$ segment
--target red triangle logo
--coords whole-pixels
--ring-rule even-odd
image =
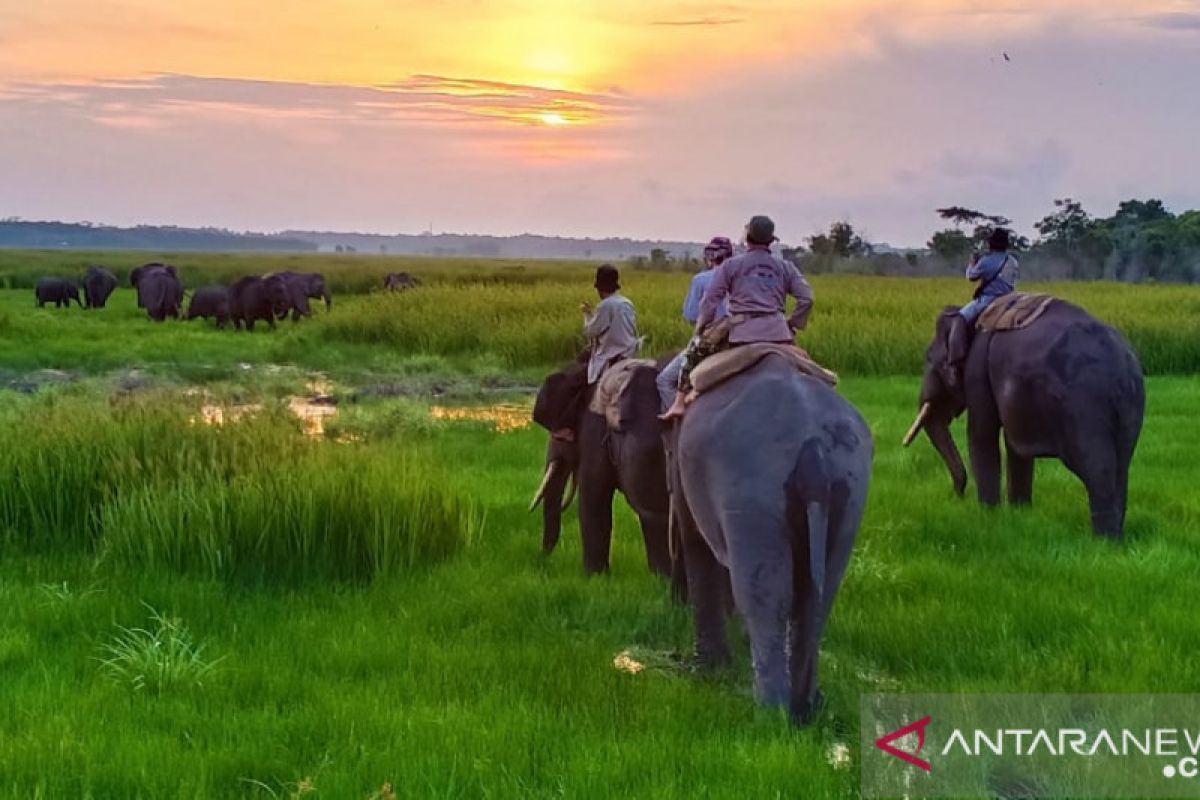
[[[919,758],[913,753],[908,753],[895,747],[891,744],[916,732],[919,738],[915,753],[920,753],[924,746],[926,735],[926,728],[931,722],[931,716],[926,716],[925,718],[892,732],[877,740],[874,745],[881,750],[911,765],[919,768],[927,772],[931,772],[931,763]]]

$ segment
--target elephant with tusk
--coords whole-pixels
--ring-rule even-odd
[[[1100,536],[1123,537],[1129,470],[1141,429],[1146,401],[1142,368],[1131,347],[1117,331],[1070,303],[1055,299],[1033,325],[1015,330],[977,332],[968,351],[961,382],[954,380],[947,362],[950,332],[957,309],[947,308],[937,321],[934,338],[927,352],[918,417],[902,442],[908,447],[922,429],[945,462],[957,493],[963,494],[969,477],[950,430],[951,422],[966,410],[970,460],[980,502],[993,507],[1001,500],[1001,437],[1005,443],[1009,503],[1031,504],[1035,458],[1057,457],[1082,481],[1088,493],[1093,531]]]
[[[588,396],[581,401],[570,387],[579,385],[577,372],[586,367],[583,361],[548,377],[539,390],[533,418],[553,432],[568,427],[575,432],[573,440],[552,434],[548,446],[543,478],[530,506],[531,512],[541,504],[543,511],[543,552],[552,553],[560,539],[562,514],[577,494],[585,571],[590,574],[608,571],[612,536],[612,504],[617,492],[623,494],[640,519],[649,568],[667,577],[673,573],[668,544],[669,506],[656,381],[657,371],[652,365],[636,369],[621,400],[621,430],[611,431],[605,417],[588,409]]]

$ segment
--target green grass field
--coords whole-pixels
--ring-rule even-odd
[[[500,434],[486,423],[431,419],[430,404],[527,401],[523,388],[574,350],[578,302],[589,297],[590,270],[581,265],[412,262],[399,259],[301,259],[334,277],[335,309],[274,332],[224,333],[198,322],[154,325],[140,316],[127,289],[103,312],[34,310],[29,275],[70,273],[92,256],[2,253],[0,273],[21,288],[0,290],[0,387],[0,414],[0,795],[15,797],[381,797],[386,783],[398,797],[857,797],[858,698],[862,692],[1188,692],[1200,679],[1190,647],[1200,627],[1191,604],[1200,560],[1200,503],[1190,466],[1200,445],[1194,410],[1200,398],[1200,289],[1084,284],[1052,287],[1125,330],[1150,372],[1146,426],[1132,472],[1127,541],[1117,546],[1091,537],[1083,488],[1056,463],[1039,464],[1034,509],[986,511],[953,495],[944,468],[928,444],[897,445],[913,414],[922,354],[936,310],[966,293],[959,282],[828,277],[815,282],[819,306],[804,344],[845,378],[841,389],[871,423],[877,452],[868,514],[824,644],[823,687],[831,703],[817,725],[801,731],[753,705],[747,654],[724,676],[699,680],[674,665],[690,646],[690,619],[647,571],[633,516],[620,509],[611,576],[585,579],[573,520],[553,557],[541,557],[539,520],[524,513],[540,468],[545,435],[534,427]],[[687,331],[675,318],[687,276],[629,272],[624,281],[656,350],[678,345]],[[343,400],[324,437],[307,437],[285,408],[288,397],[311,394],[314,372]],[[198,256],[178,259],[189,288],[245,272],[275,270],[285,258]],[[393,298],[366,292],[383,273],[402,268],[427,278],[424,289]],[[262,407],[220,428],[202,424],[204,404]],[[630,675],[612,664],[626,650],[648,668]],[[125,269],[149,258],[121,254],[104,258]]]

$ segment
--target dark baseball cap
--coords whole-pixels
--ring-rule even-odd
[[[762,245],[769,245],[778,240],[775,234],[775,224],[770,218],[764,215],[755,215],[746,226],[746,238],[750,243]]]

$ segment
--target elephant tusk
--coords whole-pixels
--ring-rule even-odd
[[[552,461],[547,467],[545,474],[538,489],[529,505],[528,512],[534,511],[543,499],[547,488],[558,468],[558,461]]]
[[[570,506],[574,500],[577,488],[577,482],[575,472],[572,472],[570,476],[570,482],[567,496],[561,506],[561,510],[566,511]]]
[[[926,401],[922,406],[916,419],[903,439],[903,447],[909,447],[916,437],[923,426],[928,416],[931,409],[931,404]]]

